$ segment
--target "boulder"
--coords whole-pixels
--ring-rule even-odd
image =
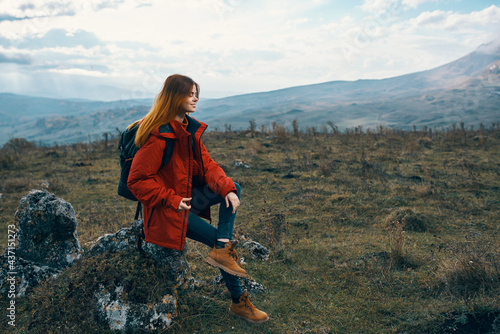
[[[74,209],[69,203],[44,190],[34,190],[22,198],[15,215],[15,226],[9,226],[9,242],[4,254],[0,256],[0,294],[13,294],[18,297],[30,292],[35,286],[51,277],[55,277],[63,269],[69,266],[82,256],[83,251],[79,242],[76,230],[76,218]]]
[[[57,270],[60,270],[69,266],[82,255],[83,251],[80,245],[76,229],[77,222],[75,212],[71,204],[44,190],[32,190],[30,193],[22,198],[15,215],[15,219],[18,230],[17,239],[16,256],[32,262],[40,266],[47,266]]]
[[[141,234],[142,224],[143,224],[141,219],[139,219],[134,221],[130,227],[126,228],[122,228],[116,232],[112,234],[105,234],[104,236],[100,236],[94,243],[88,252],[87,257],[92,256],[110,251],[111,252],[117,252],[124,251],[132,249],[137,248],[137,243],[139,239]]]
[[[106,322],[110,329],[120,332],[135,332],[143,330],[162,330],[169,327],[177,314],[177,298],[172,295],[165,295],[159,303],[146,303],[132,302],[126,298],[123,281],[118,281],[114,289],[107,290],[101,285],[94,295],[96,299],[96,309],[99,321]],[[172,287],[175,296],[179,290],[194,289],[198,283],[191,275],[190,267],[186,258],[187,242],[185,251],[172,250],[142,241],[139,250],[137,241],[141,240],[143,221],[139,219],[134,221],[130,227],[121,229],[115,233],[102,236],[97,239],[86,256],[92,256],[109,252],[120,252],[134,249],[142,252],[153,260],[156,265],[166,271],[175,283]]]
[[[163,267],[170,272],[177,283],[176,287],[188,288],[192,288],[195,283],[194,279],[190,274],[190,268],[186,258],[187,243],[184,251],[180,251],[166,248],[142,241],[140,250],[152,258],[159,266]],[[113,234],[107,234],[98,238],[89,251],[88,257],[107,252],[117,252],[132,249],[138,249],[138,241],[141,239],[143,222],[139,219],[133,222],[130,228],[123,228]]]
[[[17,297],[21,297],[30,292],[36,286],[42,282],[60,273],[60,271],[47,266],[40,266],[30,261],[18,258],[13,261],[9,259],[7,255],[0,255],[0,293],[3,295],[9,295],[13,294]]]
[[[100,285],[99,290],[95,294],[97,301],[97,316],[99,320],[107,323],[110,329],[122,332],[136,332],[139,330],[146,330],[155,331],[167,328],[171,325],[174,316],[177,312],[177,299],[170,295],[165,295],[159,303],[150,303],[146,304],[138,303],[132,303],[127,300],[124,291],[123,286],[118,286],[112,291],[107,291],[104,286]]]

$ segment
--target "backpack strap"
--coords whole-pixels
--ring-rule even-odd
[[[136,220],[139,218],[139,214],[140,215],[142,219],[142,203],[138,201],[136,211],[134,220]]]
[[[139,252],[143,252],[142,246],[144,238],[145,238],[144,226],[145,225],[141,224],[141,228],[140,233],[137,237],[137,248]],[[135,220],[137,220],[141,215],[141,219],[143,217],[142,214],[142,203],[138,201],[137,207],[136,209]]]

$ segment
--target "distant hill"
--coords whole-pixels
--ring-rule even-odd
[[[259,93],[240,95],[218,99],[200,100],[195,117],[209,124],[209,129],[224,129],[224,124],[230,124],[233,129],[247,129],[252,118],[259,125],[270,126],[272,122],[288,126],[296,118],[301,128],[314,126],[318,127],[330,120],[341,129],[359,126],[375,128],[379,124],[404,129],[416,127],[446,127],[459,122],[476,126],[481,123],[487,126],[500,120],[500,45],[491,43],[481,46],[475,51],[453,62],[430,70],[379,80],[336,81]],[[76,142],[101,137],[104,132],[117,133],[133,121],[146,114],[152,104],[152,99],[105,102],[80,100],[60,100],[0,93],[0,145],[14,137],[22,137],[28,140],[47,144]]]
[[[141,118],[150,109],[144,105],[150,105],[152,101],[148,99],[140,100],[124,100],[109,102],[71,99],[71,100],[45,98],[11,94],[7,93],[0,93],[0,144],[4,143],[13,137],[21,137],[31,141],[40,142],[44,144],[65,143],[71,143],[89,140],[89,134],[93,140],[96,136],[100,136],[105,132],[117,132],[116,128],[123,130],[125,120]]]
[[[439,127],[462,121],[470,125],[500,121],[500,47],[491,45],[482,45],[474,52],[451,63],[429,70],[381,80],[336,81],[319,84],[295,87],[263,93],[248,94],[208,101],[200,105],[198,117],[213,124],[224,123],[232,124],[232,128],[248,128],[249,120],[254,119],[259,123],[269,124],[274,121],[288,126],[294,118],[303,126],[319,126],[331,120],[341,128],[357,126],[372,127],[381,124],[407,129],[417,126]]]

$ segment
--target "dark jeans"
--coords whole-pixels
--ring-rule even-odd
[[[233,206],[226,207],[225,199],[221,196],[215,193],[207,186],[199,188],[193,188],[192,193],[191,208],[189,214],[187,230],[187,237],[194,240],[201,242],[212,248],[214,247],[217,239],[222,239],[226,238],[231,240],[233,236],[233,231],[236,213],[232,214]],[[242,293],[242,289],[240,285],[238,277],[229,274],[220,269],[220,271],[226,285],[232,297],[239,297]],[[217,228],[196,215],[219,203],[219,218]],[[241,189],[239,184],[235,183],[237,190],[238,199],[240,197]]]

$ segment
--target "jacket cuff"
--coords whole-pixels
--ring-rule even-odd
[[[172,200],[170,203],[171,208],[174,208],[172,209],[177,210],[179,208],[179,204],[181,203],[183,197],[179,196],[176,195]]]
[[[226,197],[228,193],[233,192],[237,193],[237,189],[232,180],[231,181],[228,185],[221,189],[220,190],[220,195],[224,198]]]

